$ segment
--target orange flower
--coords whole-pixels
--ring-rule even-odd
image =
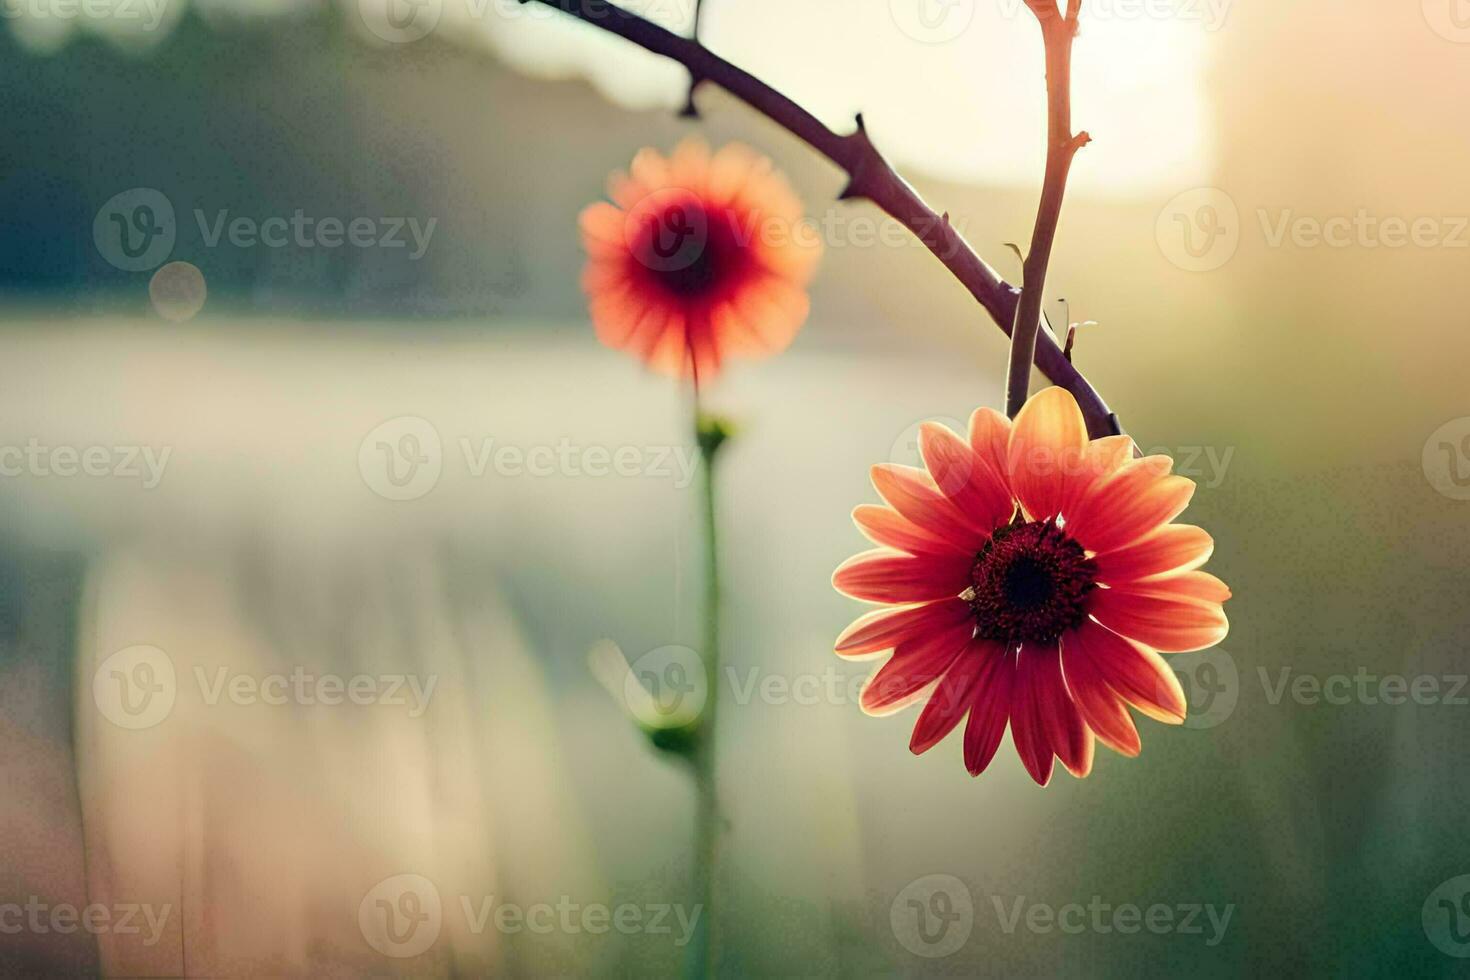
[[[834,587],[853,598],[903,607],[865,614],[835,642],[838,655],[857,658],[895,651],[864,687],[860,704],[869,714],[888,714],[921,699],[927,701],[912,733],[911,748],[917,755],[935,745],[969,715],[962,742],[966,767],[976,776],[990,765],[1008,722],[1017,751],[1031,778],[1043,786],[1051,779],[1054,755],[1078,778],[1091,771],[1095,738],[1125,755],[1135,756],[1141,743],[1126,704],[1159,721],[1182,723],[1187,705],[1177,678],[1158,653],[1199,650],[1223,640],[1228,627],[1222,604],[1231,594],[1221,580],[1198,569],[1212,553],[1213,539],[1199,527],[1170,523],[1188,506],[1195,484],[1170,472],[1172,461],[1166,455],[1134,459],[1132,442],[1125,435],[1088,441],[1083,417],[1069,392],[1050,387],[1030,399],[1013,423],[992,409],[978,409],[971,418],[968,442],[936,422],[923,425],[919,443],[925,470],[888,464],[873,467],[874,484],[889,506],[862,505],[853,512],[856,525],[881,548],[848,559],[833,575]]]
[[[808,314],[806,288],[822,249],[813,228],[803,224],[801,202],[769,161],[740,144],[729,144],[713,155],[702,141],[683,142],[669,158],[645,148],[632,160],[630,176],[617,172],[609,180],[609,195],[616,204],[596,203],[582,211],[579,221],[588,258],[582,281],[598,337],[606,346],[631,352],[662,373],[693,378],[696,384],[714,379],[728,354],[766,356],[787,348]]]

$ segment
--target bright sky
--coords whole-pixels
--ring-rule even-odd
[[[1023,0],[706,0],[704,40],[712,49],[782,89],[835,128],[846,130],[860,109],[877,143],[901,167],[960,181],[1034,185],[1042,171],[1045,123],[1044,71],[1039,29]],[[1213,37],[1228,23],[1233,0],[1083,0],[1083,28],[1074,55],[1074,122],[1096,138],[1072,177],[1073,192],[1122,194],[1206,183],[1212,162],[1204,84]],[[366,44],[415,43],[428,33],[471,45],[487,42],[504,60],[529,73],[551,77],[586,76],[609,99],[634,109],[680,105],[687,79],[681,67],[540,4],[506,0],[335,0]],[[33,47],[54,50],[83,30],[93,30],[132,46],[149,47],[165,38],[189,1],[210,21],[288,13],[303,0],[45,0],[0,0],[0,9],[12,30]],[[621,4],[681,33],[690,29],[694,0],[621,0]]]
[[[835,128],[846,129],[859,108],[876,140],[896,162],[935,176],[961,180],[1033,184],[1039,179],[1044,151],[1045,103],[1043,58],[1038,26],[1021,0],[707,0],[704,39],[712,49],[783,90]],[[1087,0],[1074,57],[1074,123],[1096,137],[1072,180],[1077,192],[1125,193],[1163,186],[1191,186],[1208,176],[1212,153],[1204,87],[1211,38],[1227,22],[1230,0]],[[631,107],[673,106],[681,102],[685,76],[682,69],[607,34],[573,23],[533,2],[517,14],[510,0],[448,0],[456,4],[491,3],[491,15],[479,19],[501,56],[526,71],[554,76],[585,75],[610,99]],[[635,0],[627,5],[675,30],[687,31],[692,0]]]

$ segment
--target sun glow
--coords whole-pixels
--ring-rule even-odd
[[[740,3],[709,3],[703,37],[710,48],[780,88],[834,128],[845,129],[860,110],[873,136],[898,164],[935,177],[980,183],[1031,184],[1038,179],[1044,157],[1045,111],[1044,72],[1040,33],[1023,0],[831,0],[794,4],[784,0],[744,0]],[[1208,174],[1211,152],[1205,82],[1212,39],[1228,15],[1227,0],[1090,0],[1083,5],[1082,30],[1074,54],[1074,124],[1096,138],[1072,179],[1076,193],[1124,194],[1164,186],[1187,186]],[[546,10],[542,16],[486,19],[480,23],[493,46],[519,68],[539,75],[586,75],[612,100],[636,108],[681,105],[685,75],[682,68],[586,25],[569,23]],[[623,4],[677,31],[688,32],[692,0],[645,0]]]

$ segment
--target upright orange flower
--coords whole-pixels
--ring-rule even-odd
[[[1078,778],[1091,772],[1095,737],[1124,755],[1137,755],[1140,740],[1126,704],[1160,721],[1182,723],[1187,709],[1183,691],[1159,653],[1202,649],[1223,640],[1228,628],[1222,604],[1231,595],[1223,581],[1198,569],[1212,553],[1213,541],[1201,528],[1171,523],[1187,506],[1195,484],[1171,471],[1166,455],[1133,459],[1131,439],[1121,436],[1088,441],[1084,420],[1071,394],[1049,387],[1028,401],[1013,424],[992,409],[976,410],[967,442],[936,422],[921,427],[920,448],[925,470],[888,464],[873,467],[873,482],[889,506],[862,505],[853,512],[858,528],[881,548],[851,558],[834,573],[834,587],[853,598],[903,607],[872,612],[853,623],[835,642],[838,655],[861,658],[893,649],[893,657],[867,681],[860,702],[869,714],[888,714],[928,696],[912,735],[911,750],[922,754],[968,717],[962,748],[967,769],[978,776],[994,757],[1008,722],[1018,754],[1032,779],[1045,786],[1053,771],[1053,756]]]
[[[809,306],[805,289],[822,249],[812,228],[803,225],[801,203],[772,162],[740,144],[729,144],[713,155],[700,140],[682,142],[670,158],[645,148],[633,159],[629,174],[616,173],[609,180],[609,195],[615,204],[595,203],[579,216],[583,242],[589,257],[582,280],[598,337],[608,346],[633,353],[659,372],[706,382],[717,376],[727,355],[765,356],[785,350],[806,318]]]

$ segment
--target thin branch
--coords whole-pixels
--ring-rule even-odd
[[[1055,0],[1025,0],[1041,25],[1046,55],[1046,77],[1048,104],[1048,145],[1044,183],[1030,247],[1024,263],[1022,291],[1012,331],[1006,398],[1007,414],[1014,418],[1028,398],[1031,369],[1036,353],[1046,278],[1071,164],[1077,151],[1091,140],[1087,133],[1072,133],[1070,100],[1072,47],[1077,31],[1081,0],[1069,0],[1066,16],[1061,14]]]
[[[847,173],[848,181],[840,199],[867,199],[909,229],[941,261],[1008,335],[1012,331],[1020,293],[979,257],[947,220],[927,205],[872,144],[859,113],[854,133],[836,134],[790,98],[692,40],[677,35],[605,0],[520,0],[524,2],[540,2],[684,65],[697,82],[712,81],[814,148]],[[1052,382],[1070,391],[1078,401],[1093,437],[1120,434],[1119,422],[1092,386],[1066,358],[1050,330],[1034,338],[1035,364]]]
[[[681,117],[685,118],[700,119],[700,114],[695,101],[695,92],[702,80],[691,72],[686,98],[686,103],[680,113]],[[701,42],[700,33],[705,0],[694,0],[693,21],[690,39],[697,43]]]

